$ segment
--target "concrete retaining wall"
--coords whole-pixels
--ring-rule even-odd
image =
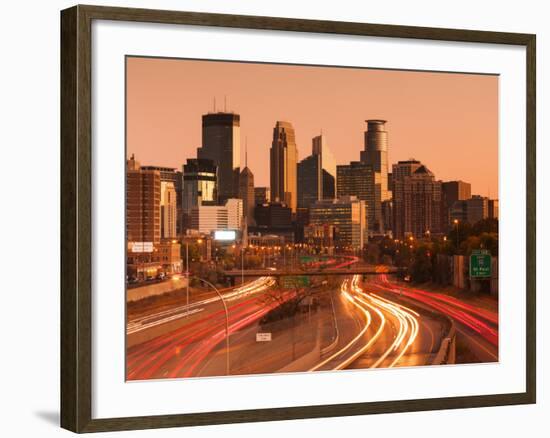
[[[127,290],[126,298],[128,303],[129,302],[137,301],[152,296],[161,295],[179,289],[181,289],[187,286],[187,280],[184,276],[177,279],[172,278],[166,281],[159,283],[151,284],[138,287]]]

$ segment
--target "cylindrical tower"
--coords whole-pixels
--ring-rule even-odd
[[[367,126],[367,131],[364,133],[365,137],[365,151],[387,151],[387,131],[385,130],[385,126],[386,120],[372,119],[366,120]]]

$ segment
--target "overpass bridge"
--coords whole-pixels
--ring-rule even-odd
[[[254,277],[269,276],[273,277],[290,276],[314,276],[337,275],[351,275],[355,274],[366,275],[395,274],[400,272],[401,268],[392,267],[368,266],[364,267],[351,265],[351,266],[340,268],[328,268],[320,270],[283,269],[279,270],[261,269],[251,269],[242,271],[237,269],[223,271],[226,276],[231,278],[250,277]]]

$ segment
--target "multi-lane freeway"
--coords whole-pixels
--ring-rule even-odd
[[[484,308],[441,294],[436,294],[393,282],[386,273],[363,281],[360,275],[341,276],[329,286],[311,292],[300,290],[281,290],[273,277],[261,277],[243,285],[223,292],[227,313],[216,295],[203,296],[187,305],[181,305],[139,316],[127,322],[127,379],[132,380],[283,372],[322,371],[363,368],[384,368],[433,364],[443,345],[442,341],[455,329],[462,348],[471,348],[471,355],[479,361],[498,361],[498,315]],[[283,313],[294,303],[300,303],[292,313]]]

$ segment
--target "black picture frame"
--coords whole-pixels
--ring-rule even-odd
[[[536,397],[536,164],[535,148],[536,128],[535,122],[536,106],[536,35],[528,34],[324,21],[282,18],[90,6],[78,5],[61,12],[61,426],[76,433],[154,428],[344,416],[536,403]],[[91,25],[94,20],[107,20],[306,32],[499,44],[522,46],[526,48],[526,137],[527,169],[526,218],[527,222],[526,251],[526,391],[522,393],[357,403],[219,412],[118,418],[92,419],[92,256],[92,227],[91,194],[92,186],[91,123]]]

